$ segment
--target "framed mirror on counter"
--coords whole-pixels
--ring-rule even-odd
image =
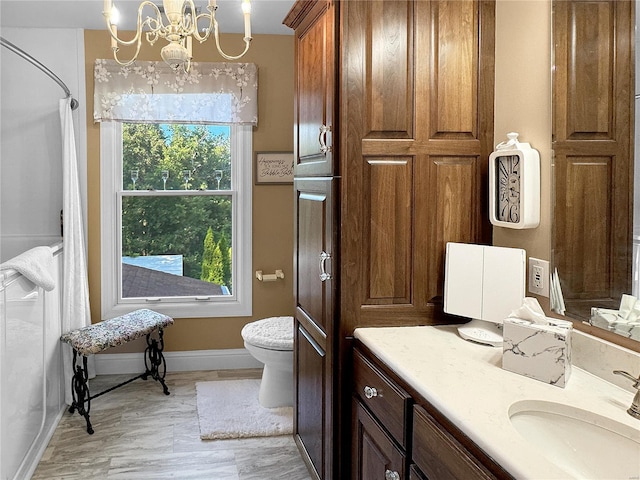
[[[634,161],[638,147],[638,129],[635,111],[639,91],[636,78],[636,56],[640,50],[635,34],[638,7],[637,0],[597,1],[553,0],[552,26],[553,36],[552,101],[553,123],[553,202],[552,263],[558,274],[566,308],[564,314],[586,327],[589,332],[637,350],[634,340],[640,342],[639,242],[640,232],[640,161]]]

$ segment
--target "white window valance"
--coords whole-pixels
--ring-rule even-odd
[[[116,121],[174,123],[211,123],[257,125],[257,65],[250,63],[192,63],[189,72],[177,72],[163,62],[149,62],[137,61],[129,66],[122,66],[113,60],[97,59],[94,68],[94,121],[112,120]]]

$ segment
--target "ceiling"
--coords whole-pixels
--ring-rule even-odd
[[[103,0],[0,0],[0,27],[64,28],[105,29],[105,24],[102,14]],[[281,24],[293,4],[293,0],[252,0],[252,13],[251,17],[252,34],[276,34],[291,35],[294,31]],[[218,8],[216,15],[221,33],[243,33],[244,25],[240,5],[242,0],[217,0]],[[122,19],[118,26],[120,30],[134,30],[137,13],[137,9],[142,0],[113,0],[114,5],[118,8]],[[206,11],[207,0],[194,0],[195,5]],[[152,14],[152,8],[146,7],[141,15],[143,19]],[[154,3],[161,4],[161,0],[154,0]]]

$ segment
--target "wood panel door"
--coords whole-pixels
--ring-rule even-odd
[[[633,2],[625,0],[616,1],[596,0],[564,0],[554,2],[554,43],[555,53],[553,117],[554,183],[553,261],[557,268],[567,309],[570,313],[589,318],[591,306],[618,307],[622,294],[631,291],[631,245],[633,192],[634,64],[633,51],[634,27]]]
[[[336,214],[334,202],[337,179],[320,177],[311,179],[294,179],[295,203],[295,227],[294,284],[296,304],[295,316],[296,332],[294,346],[295,418],[294,433],[303,455],[319,479],[333,479],[334,457],[334,410],[337,404],[334,400],[333,378],[334,338],[334,300],[336,280],[333,273],[336,262],[334,223]]]
[[[295,77],[294,140],[295,176],[334,176],[334,140],[335,130],[333,110],[335,106],[335,38],[336,10],[332,0],[322,0],[313,2],[298,2],[284,23],[295,29]]]
[[[441,309],[443,291],[445,246],[447,241],[488,243],[491,232],[487,214],[487,178],[488,158],[493,146],[494,5],[492,1],[437,1],[383,0],[376,2],[346,2],[341,4],[342,44],[341,125],[345,126],[340,142],[342,255],[341,304],[344,333],[348,334],[355,326],[433,323]]]
[[[332,478],[326,474],[330,469],[326,463],[329,459],[330,452],[326,448],[326,438],[329,433],[324,423],[324,413],[327,409],[327,405],[325,391],[327,363],[326,351],[321,348],[300,322],[296,321],[295,339],[296,347],[294,355],[295,369],[295,398],[294,437],[297,443],[310,472],[318,479]]]
[[[354,397],[353,403],[352,470],[351,480],[389,479],[393,478],[406,479],[405,473],[406,469],[406,455],[395,443],[363,405]]]
[[[295,204],[295,217],[294,290],[296,302],[296,315],[312,333],[315,340],[325,348],[326,339],[332,335],[334,322],[333,307],[335,283],[334,269],[338,262],[337,254],[334,250],[334,224],[336,213],[334,202],[337,180],[325,176],[311,179],[294,178]]]

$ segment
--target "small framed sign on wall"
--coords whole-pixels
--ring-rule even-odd
[[[293,183],[293,166],[294,168],[293,152],[256,152],[255,161],[255,184],[289,184]]]

